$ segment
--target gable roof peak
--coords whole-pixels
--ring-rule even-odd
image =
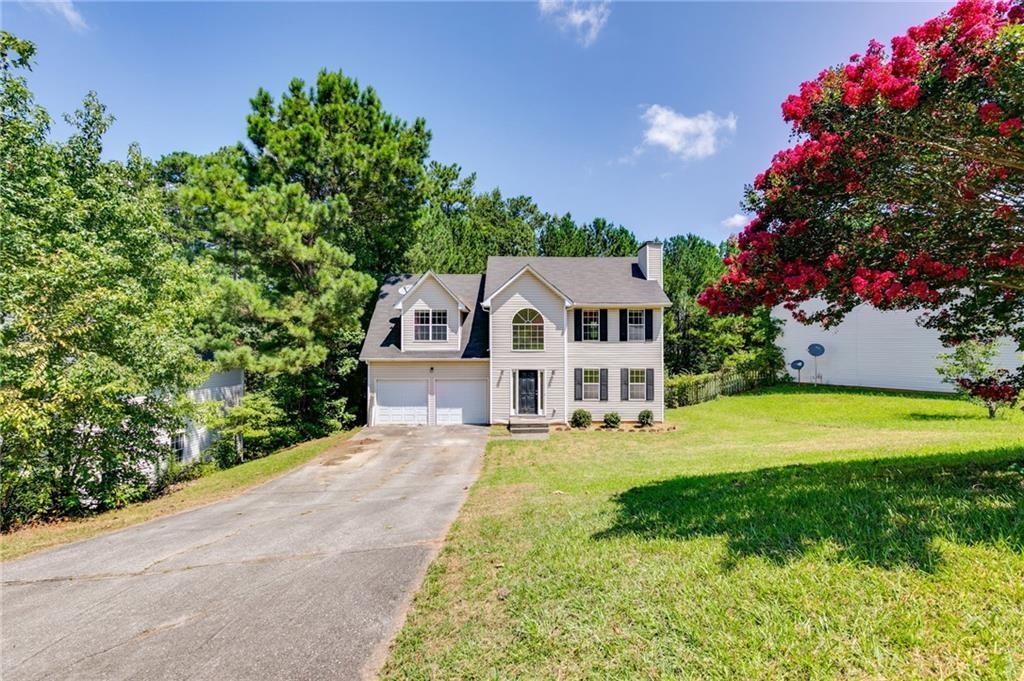
[[[530,273],[546,286],[563,298],[564,304],[568,307],[573,304],[573,300],[561,290],[542,275],[528,262],[521,267],[482,301],[481,306],[486,309],[490,307],[492,299],[499,293],[521,276],[526,273]]]
[[[468,311],[468,307],[462,299],[452,291],[450,287],[432,270],[429,270],[421,275],[414,285],[408,288],[399,300],[394,304],[394,309],[403,309],[404,301],[429,278],[437,282],[448,295],[458,303],[460,311]]]

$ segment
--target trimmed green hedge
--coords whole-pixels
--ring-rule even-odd
[[[667,409],[701,403],[715,399],[721,395],[732,395],[764,385],[768,385],[777,381],[774,372],[742,372],[727,369],[717,372],[692,375],[679,375],[668,377],[665,382],[665,404]]]

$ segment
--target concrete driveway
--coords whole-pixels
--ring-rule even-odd
[[[478,473],[487,430],[478,426],[369,428],[308,465],[233,499],[2,565],[0,676],[6,681],[25,679],[334,679],[372,676],[380,665],[409,602]]]

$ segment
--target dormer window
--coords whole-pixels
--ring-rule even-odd
[[[544,350],[544,338],[543,319],[540,313],[534,309],[526,308],[515,313],[512,322],[512,349],[518,351]]]
[[[447,321],[447,310],[414,310],[414,341],[434,341],[443,342],[447,341],[448,326]]]

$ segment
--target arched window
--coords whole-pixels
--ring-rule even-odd
[[[516,313],[512,321],[512,349],[525,351],[532,350],[544,350],[544,340],[543,319],[539,312],[533,309],[525,308]]]

